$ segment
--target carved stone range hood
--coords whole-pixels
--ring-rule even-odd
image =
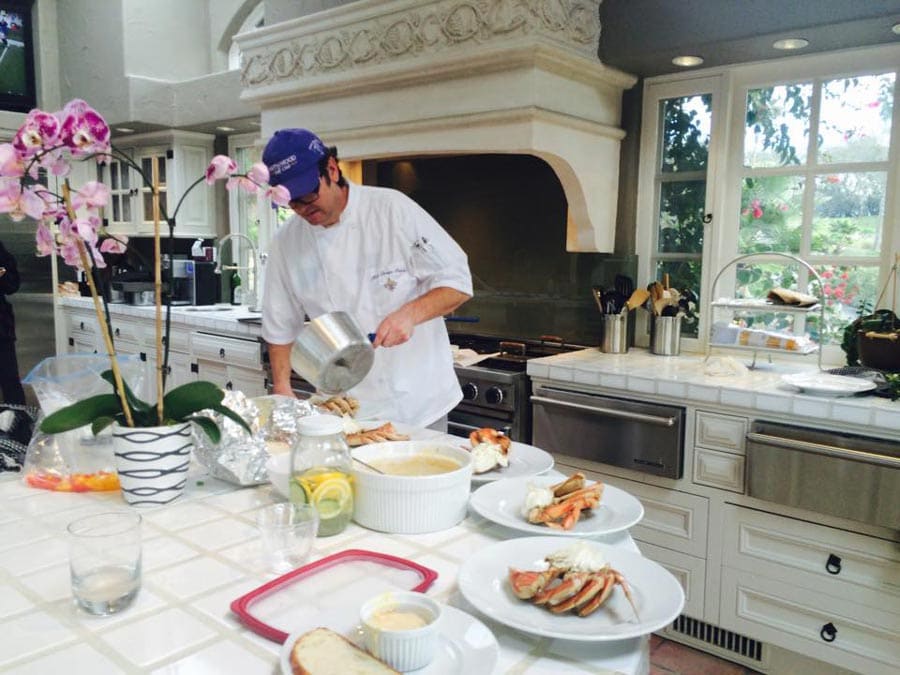
[[[362,0],[267,27],[236,37],[244,57],[242,99],[260,105],[263,137],[269,137],[280,127],[301,126],[315,130],[327,144],[337,145],[343,159],[382,159],[409,156],[509,153],[532,154],[545,160],[559,177],[568,202],[567,251],[614,251],[620,141],[625,133],[619,128],[622,91],[634,85],[635,78],[598,61],[599,0]]]

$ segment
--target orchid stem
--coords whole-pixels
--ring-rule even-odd
[[[90,289],[95,311],[97,316],[106,349],[110,359],[116,391],[122,407],[126,422],[129,427],[134,427],[134,422],[130,408],[128,404],[122,377],[111,336],[108,322],[103,320],[104,314],[92,271],[93,267],[83,241],[79,238],[76,242],[82,266]],[[66,210],[70,221],[74,223],[76,217],[71,205],[69,185],[67,179],[63,184],[63,197]]]

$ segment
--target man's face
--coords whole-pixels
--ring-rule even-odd
[[[317,226],[329,227],[337,222],[345,205],[345,198],[343,188],[339,187],[337,183],[339,172],[335,158],[329,158],[327,169],[328,179],[320,176],[318,191],[303,196],[290,202],[292,210],[312,225]]]

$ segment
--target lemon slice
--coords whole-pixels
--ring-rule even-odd
[[[352,491],[349,480],[342,476],[323,481],[312,492],[312,502],[318,511],[320,519],[326,519],[335,517],[345,510],[352,502]]]

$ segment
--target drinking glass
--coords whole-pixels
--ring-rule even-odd
[[[70,572],[74,601],[77,606],[92,615],[109,615],[127,608],[137,595],[141,584],[141,516],[135,512],[103,512],[72,521],[68,526]]]
[[[277,503],[262,508],[257,514],[256,522],[261,535],[263,551],[270,568],[278,573],[285,573],[305,563],[309,556],[318,531],[319,517],[316,508],[309,504],[289,503]]]

